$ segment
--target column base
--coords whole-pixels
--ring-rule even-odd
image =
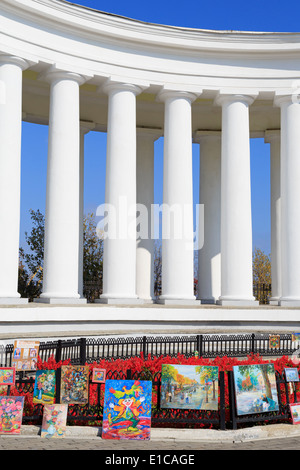
[[[235,307],[254,307],[259,306],[259,301],[248,299],[218,299],[216,302],[217,305]]]
[[[0,297],[0,305],[20,305],[27,304],[28,302],[28,298],[14,297]]]
[[[110,305],[135,305],[142,304],[144,303],[143,299],[135,298],[98,298],[100,299],[95,299],[95,303],[105,304]]]
[[[201,299],[196,299],[199,300],[201,304],[209,304],[213,305],[216,304],[216,299],[214,298],[209,298],[205,299],[199,298]]]
[[[269,302],[269,305],[279,306],[280,304],[279,305],[280,298],[278,297],[272,297],[274,298],[270,298],[268,304]]]
[[[290,307],[300,307],[300,299],[286,299],[282,298],[284,299],[279,299],[279,306]]]
[[[83,298],[69,298],[45,297],[35,298],[34,301],[36,303],[41,303],[55,305],[64,304],[62,305],[71,304],[85,304],[87,303],[87,299]]]
[[[200,306],[201,303],[200,300],[192,299],[159,299],[155,302],[158,304],[169,305],[175,305],[192,306]]]

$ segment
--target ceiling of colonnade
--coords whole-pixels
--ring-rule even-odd
[[[38,74],[32,71],[23,71],[23,120],[29,122],[44,124],[48,124],[50,89],[48,84],[40,81],[36,78]],[[107,96],[99,91],[96,85],[85,84],[81,86],[80,93],[80,113],[82,121],[93,122],[95,125],[94,131],[106,131],[107,117]],[[192,120],[193,132],[200,130],[221,130],[221,110],[219,106],[215,105],[212,97],[207,93],[205,97],[200,97],[192,104]],[[261,136],[266,129],[278,129],[280,126],[280,113],[279,109],[274,107],[271,100],[261,100],[257,99],[250,108],[250,128],[253,136]],[[142,127],[163,128],[164,120],[164,105],[157,100],[157,95],[146,91],[137,97],[137,126]]]

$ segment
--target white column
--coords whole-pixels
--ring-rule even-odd
[[[153,227],[154,181],[154,143],[163,133],[157,129],[145,128],[138,128],[137,131],[137,206],[137,226],[138,230],[137,239],[136,266],[136,293],[138,297],[146,302],[153,302],[154,294],[154,248]]]
[[[252,97],[239,95],[218,96],[217,103],[222,105],[222,140],[221,185],[221,295],[217,303],[223,305],[232,305],[247,306],[258,305],[254,298],[253,293],[252,246],[251,194],[250,167],[249,115],[249,106],[253,101]]]
[[[162,233],[162,294],[158,302],[166,304],[195,304],[194,287],[194,261],[193,238],[193,201],[192,144],[191,102],[197,97],[191,93],[163,90],[158,97],[165,103],[164,133],[164,155],[163,188]]]
[[[281,195],[280,172],[280,130],[269,130],[265,132],[265,142],[270,144],[270,169],[271,191],[270,197],[271,201],[271,272],[272,296],[268,302],[272,305],[278,305],[281,294]]]
[[[103,284],[103,292],[99,301],[105,303],[140,303],[136,293],[136,95],[143,91],[136,85],[108,82],[103,89],[108,95],[107,155],[106,164],[106,177],[105,200],[108,209],[106,217],[108,232],[104,233]]]
[[[200,142],[200,204],[204,206],[204,246],[199,250],[198,263],[198,298],[202,304],[211,303],[216,303],[221,294],[221,257],[220,236],[221,214],[221,132],[217,131],[198,131],[194,137],[194,142]]]
[[[83,246],[83,234],[84,212],[84,145],[85,135],[89,132],[94,128],[94,124],[90,122],[86,122],[82,121],[80,124],[80,156],[79,181],[80,179],[79,188],[79,266],[78,287],[78,291],[82,299],[83,297],[83,268],[84,262],[83,257],[84,253]]]
[[[38,302],[55,303],[71,303],[86,302],[85,298],[81,299],[78,291],[79,253],[79,211],[80,201],[79,197],[80,179],[79,174],[80,164],[79,87],[85,80],[83,76],[63,71],[54,71],[47,74],[44,79],[51,83],[50,95],[49,133],[46,200],[44,258],[43,291]]]
[[[300,131],[300,104],[292,95],[275,99],[275,104],[281,107],[281,228],[281,237],[282,249],[281,253],[282,273],[281,277],[282,287],[282,294],[279,302],[281,306],[300,307],[300,301],[300,203]]]
[[[18,291],[19,240],[20,224],[20,190],[21,168],[21,134],[22,112],[22,71],[27,68],[29,64],[21,58],[12,56],[0,56],[0,228],[0,304],[8,304],[27,303],[28,299],[21,299]]]

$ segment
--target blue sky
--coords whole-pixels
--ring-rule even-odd
[[[212,3],[205,0],[186,0],[182,2],[158,1],[142,2],[134,0],[109,0],[79,0],[75,3],[102,11],[128,17],[147,22],[194,28],[224,30],[264,31],[293,32],[299,31],[300,1],[285,2],[274,0],[248,2],[216,0]],[[48,127],[23,122],[22,131],[21,211],[20,244],[25,247],[24,232],[31,230],[30,209],[45,211],[46,179]],[[270,173],[269,145],[264,143],[262,139],[252,139],[250,143],[251,147],[252,207],[253,245],[270,254]],[[104,203],[106,134],[91,132],[85,138],[85,213],[95,212],[98,205]],[[163,139],[159,139],[155,145],[155,203],[162,203],[162,161]],[[196,143],[193,147],[194,183],[194,201],[198,203],[199,185],[199,147]]]

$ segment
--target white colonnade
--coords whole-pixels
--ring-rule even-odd
[[[192,137],[192,106],[198,95],[190,92],[163,88],[156,97],[164,108],[164,130],[137,127],[136,112],[136,98],[145,88],[136,84],[108,80],[101,89],[108,97],[106,187],[106,204],[113,209],[108,218],[109,235],[104,242],[104,277],[103,293],[98,302],[117,304],[150,302],[154,301],[153,284],[154,239],[150,236],[153,223],[151,207],[154,201],[154,140],[164,135],[162,274],[162,292],[158,302],[164,304],[197,305],[201,303],[216,303],[220,305],[253,306],[257,304],[253,296],[251,202],[249,131],[249,109],[256,96],[236,94],[219,95],[215,101],[222,110],[222,125],[219,131],[197,131]],[[52,68],[38,79],[50,83],[49,133],[43,290],[39,302],[54,303],[76,303],[85,302],[82,296],[83,139],[84,134],[94,126],[80,122],[80,86],[88,79],[81,74]],[[271,302],[284,306],[298,306],[300,302],[300,253],[299,182],[300,176],[299,141],[300,105],[288,95],[274,100],[281,110],[281,131],[266,130],[265,141],[271,144],[272,283],[273,291]],[[29,66],[25,60],[12,56],[1,56],[0,69],[0,215],[1,233],[0,256],[0,304],[25,302],[17,292],[20,204],[21,117],[22,109],[22,71]],[[200,144],[200,204],[204,204],[204,244],[199,253],[199,288],[197,300],[194,294],[193,203],[192,140]],[[147,209],[148,236],[135,239],[136,219],[136,202]]]

